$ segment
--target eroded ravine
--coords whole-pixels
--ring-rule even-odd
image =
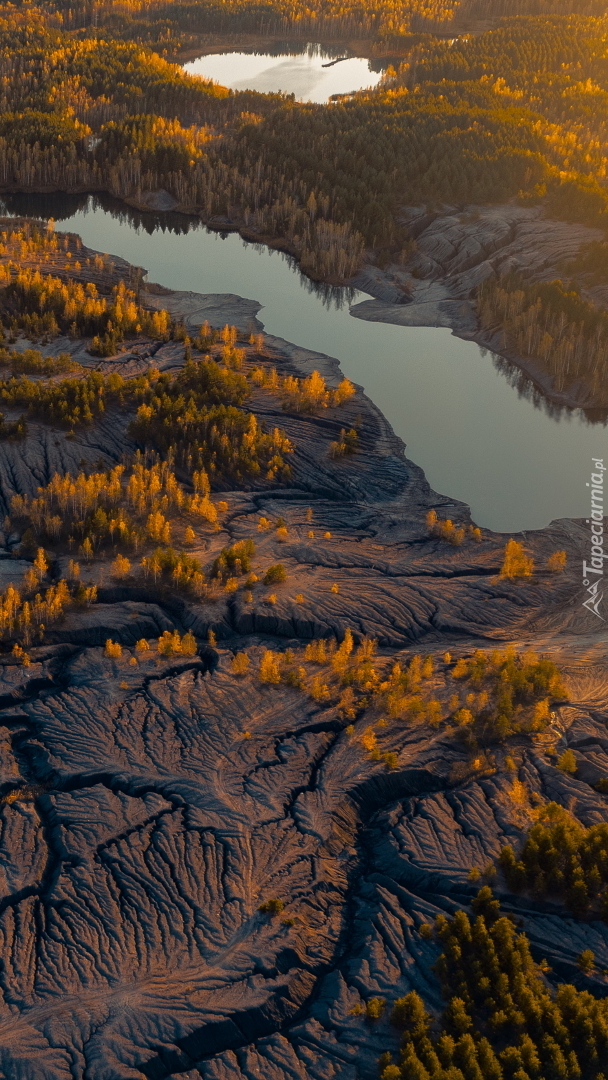
[[[207,601],[179,595],[161,582],[101,582],[96,603],[70,609],[32,652],[29,668],[7,653],[0,661],[1,795],[0,867],[4,876],[0,915],[0,1068],[8,1077],[101,1080],[248,1077],[373,1078],[379,1054],[397,1042],[386,1016],[371,1023],[365,1005],[376,996],[389,1003],[414,986],[431,1006],[440,1003],[431,967],[437,949],[416,931],[438,911],[452,911],[472,898],[471,866],[485,867],[505,844],[525,835],[531,802],[515,803],[516,777],[528,793],[574,806],[582,822],[608,820],[608,800],[592,786],[608,769],[604,747],[607,686],[601,641],[578,602],[582,526],[567,520],[525,538],[539,569],[528,581],[499,578],[505,537],[487,532],[456,547],[431,534],[425,517],[431,508],[468,526],[468,508],[433,492],[373,404],[360,391],[335,415],[307,418],[265,398],[252,404],[261,420],[284,427],[295,448],[289,485],[222,492],[227,505],[217,530],[208,529],[196,550],[207,567],[226,545],[255,536],[255,566],[283,563],[288,576],[273,600],[218,590]],[[504,748],[477,762],[452,725],[379,718],[361,703],[353,714],[285,682],[263,681],[258,673],[265,650],[292,651],[298,663],[312,638],[342,642],[347,629],[379,641],[378,663],[408,662],[416,651],[433,656],[435,693],[448,710],[454,659],[507,642],[524,649],[532,642],[559,662],[572,693],[545,741],[523,735]],[[128,409],[113,408],[99,426],[72,437],[33,423],[26,445],[3,443],[2,493],[6,509],[14,493],[32,495],[58,471],[115,464],[127,450]],[[572,921],[563,908],[514,898],[499,884],[506,906],[523,918],[534,947],[570,978],[583,941],[603,957],[604,924]],[[336,362],[269,341],[273,361],[283,374],[307,375],[316,361],[328,380],[336,379]],[[194,632],[198,656],[180,659],[135,646],[173,630]],[[331,458],[329,444],[358,417],[362,447],[351,458]],[[18,537],[4,536],[3,579],[32,565]],[[554,752],[572,742],[581,765],[576,779],[556,768]],[[554,550],[567,551],[567,567],[560,575],[542,570]],[[175,370],[177,347],[156,350],[154,364]],[[234,673],[233,655],[246,651],[250,671]],[[286,905],[275,917],[258,909],[275,897]],[[259,523],[285,518],[287,536]],[[370,714],[382,754],[370,752]],[[121,644],[120,656],[107,655],[107,638]],[[65,570],[60,557],[52,572],[57,579]]]

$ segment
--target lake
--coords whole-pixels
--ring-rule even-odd
[[[382,71],[372,71],[368,60],[352,56],[347,49],[336,56],[335,48],[329,50],[318,44],[311,44],[291,53],[285,45],[285,52],[277,54],[234,51],[204,55],[183,65],[184,71],[191,75],[198,75],[235,90],[253,90],[264,93],[278,92],[293,93],[298,101],[324,103],[334,94],[344,94],[376,85],[382,76]]]
[[[304,347],[339,358],[343,374],[362,385],[407,445],[408,456],[423,467],[434,490],[470,504],[476,523],[503,533],[539,528],[560,517],[584,517],[588,512],[588,481],[592,457],[604,455],[605,423],[592,423],[580,413],[549,408],[540,395],[513,387],[513,369],[504,370],[474,343],[462,341],[446,329],[401,327],[361,321],[349,315],[349,305],[367,298],[365,294],[334,290],[324,293],[301,275],[288,256],[244,241],[236,233],[220,234],[208,230],[195,220],[179,215],[142,215],[94,197],[52,197],[6,198],[8,212],[56,217],[60,228],[80,233],[85,244],[147,268],[149,279],[174,289],[237,294],[258,301],[264,306],[258,317],[268,331]]]

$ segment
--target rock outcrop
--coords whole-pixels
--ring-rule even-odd
[[[448,206],[438,213],[429,213],[420,207],[406,208],[401,218],[417,248],[402,266],[392,266],[384,272],[373,266],[364,267],[354,281],[355,286],[374,297],[351,306],[351,313],[355,318],[406,326],[450,327],[457,336],[471,339],[503,356],[523,370],[546,397],[560,404],[575,407],[587,404],[585,388],[578,387],[571,394],[557,393],[540,364],[506,352],[502,335],[479,329],[475,305],[475,293],[487,278],[514,272],[531,281],[551,281],[568,275],[567,266],[575,260],[583,245],[604,239],[601,230],[545,218],[540,207],[508,206],[466,207],[461,213]],[[601,307],[608,307],[608,289],[594,284],[584,291],[586,298]]]
[[[493,275],[502,275],[514,271],[535,281],[549,281],[564,274],[564,266],[575,259],[584,244],[604,239],[601,230],[544,218],[540,207],[508,206],[467,207],[461,214],[449,208],[431,215],[419,207],[407,208],[401,219],[415,242],[416,250],[402,267],[392,267],[385,274],[374,267],[365,268],[355,280],[357,286],[370,294],[385,307],[365,301],[350,309],[355,317],[406,325],[447,325],[456,330],[469,328],[463,324],[472,315],[467,303],[482,282]],[[438,312],[444,321],[437,323]]]

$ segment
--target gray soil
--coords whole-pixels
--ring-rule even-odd
[[[0,661],[0,957],[0,1072],[14,1080],[356,1080],[375,1080],[379,1053],[398,1045],[387,1018],[371,1024],[360,1011],[372,996],[392,1001],[415,987],[433,1010],[441,1005],[432,966],[439,949],[416,932],[419,924],[468,904],[477,887],[467,879],[472,866],[484,868],[507,842],[517,846],[530,823],[530,803],[513,800],[513,779],[523,780],[529,798],[558,799],[585,824],[608,820],[608,799],[590,786],[608,773],[606,636],[581,606],[579,561],[587,533],[582,524],[565,519],[525,538],[539,568],[559,548],[570,555],[564,574],[537,573],[527,582],[497,579],[506,537],[488,533],[457,548],[429,536],[424,519],[429,508],[467,524],[468,507],[435,494],[375,406],[360,391],[343,407],[310,417],[282,412],[275,397],[255,399],[259,418],[283,427],[295,445],[291,486],[229,492],[221,531],[209,534],[197,554],[207,565],[223,545],[253,535],[256,572],[280,560],[289,572],[272,605],[258,589],[251,603],[238,591],[204,604],[143,584],[106,585],[89,611],[68,615],[25,669],[7,655]],[[338,712],[292,688],[230,673],[234,652],[247,650],[255,671],[263,648],[300,650],[313,636],[343,636],[345,628],[377,638],[381,656],[407,660],[416,651],[436,657],[435,693],[444,702],[454,686],[442,654],[462,655],[508,642],[542,651],[561,663],[571,702],[554,711],[550,733],[496,748],[493,768],[471,760],[453,730],[390,720],[378,738],[399,761],[394,772],[363,750],[364,713],[350,734]],[[522,919],[536,958],[547,957],[556,981],[566,979],[602,995],[607,991],[608,927],[597,921],[574,921],[560,904],[511,895],[499,878],[496,887],[505,909]],[[99,426],[74,438],[35,424],[25,444],[0,443],[0,503],[49,481],[54,471],[78,471],[80,461],[114,463],[132,446],[126,433],[129,415],[109,411]],[[181,313],[194,329],[203,321],[257,328],[258,305],[235,296],[204,296],[151,289],[145,302]],[[136,640],[176,628],[195,632],[198,657],[128,663]],[[272,359],[283,374],[321,370],[333,386],[340,378],[337,361],[267,336]],[[134,374],[150,365],[169,370],[180,364],[184,347],[143,345],[95,366]],[[362,449],[352,458],[332,460],[328,444],[359,418]],[[2,537],[0,569],[19,578],[19,536]],[[555,755],[572,746],[580,763],[576,779],[558,770]],[[256,530],[260,515],[287,520],[288,537]],[[583,977],[574,958],[586,947],[596,953],[596,974]],[[275,919],[257,910],[268,897],[281,897],[286,910]],[[124,644],[123,658],[107,658],[102,647],[108,636]],[[516,775],[503,766],[507,752],[516,761]],[[206,645],[209,628],[217,635],[217,647]]]
[[[567,393],[557,392],[540,364],[508,351],[501,329],[480,329],[474,297],[480,285],[489,278],[502,276],[514,271],[529,281],[550,281],[568,276],[565,267],[576,258],[584,244],[605,239],[602,230],[545,218],[541,207],[507,206],[467,207],[462,213],[448,207],[435,213],[428,213],[421,207],[404,209],[401,220],[416,243],[416,250],[403,265],[390,267],[383,271],[374,266],[365,266],[353,283],[374,298],[352,306],[350,314],[359,319],[409,326],[449,327],[458,336],[471,340],[507,358],[523,370],[551,401],[573,407],[592,404],[599,406],[606,402],[589,402],[585,386],[579,386]],[[601,307],[608,307],[608,286],[593,286],[583,292],[586,298]]]

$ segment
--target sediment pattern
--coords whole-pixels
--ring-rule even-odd
[[[424,520],[428,509],[468,524],[468,508],[432,491],[374,406],[359,392],[337,419],[274,413],[271,402],[257,405],[259,418],[282,425],[295,446],[291,487],[228,492],[228,512],[199,555],[209,562],[224,545],[255,534],[259,564],[282,562],[289,576],[273,604],[226,595],[204,604],[154,588],[109,583],[99,589],[99,602],[54,626],[26,668],[7,655],[0,662],[0,1072],[13,1080],[258,1080],[372,1080],[380,1053],[398,1044],[387,1018],[371,1023],[364,1006],[375,995],[389,1002],[415,987],[431,1008],[440,1008],[439,988],[431,969],[439,948],[418,933],[419,924],[469,903],[477,888],[468,874],[491,863],[506,842],[517,846],[529,826],[535,795],[568,805],[585,825],[608,820],[608,798],[591,787],[608,771],[606,720],[608,677],[601,644],[574,601],[579,587],[576,570],[517,583],[497,577],[506,538],[484,532],[481,542],[454,547],[430,534]],[[263,648],[301,650],[312,637],[343,637],[346,628],[378,639],[381,656],[407,661],[415,651],[457,657],[500,641],[524,647],[532,640],[561,664],[571,701],[555,712],[548,736],[517,737],[497,752],[493,767],[474,762],[452,729],[389,719],[382,731],[382,750],[397,755],[392,770],[364,750],[365,713],[353,721],[295,688],[261,682],[257,674]],[[34,425],[25,448],[5,443],[0,449],[0,497],[6,506],[14,492],[32,493],[56,471],[77,471],[81,460],[115,463],[127,448],[125,415],[109,411],[102,425],[74,438]],[[557,976],[606,992],[600,966],[608,963],[608,930],[603,923],[574,921],[560,904],[511,896],[498,879],[502,905],[522,919],[536,956],[547,958]],[[558,547],[577,557],[582,526],[565,520],[526,538],[539,566]],[[173,630],[195,632],[197,656],[165,659],[153,652],[135,655],[135,642]],[[312,361],[331,380],[336,363],[269,338],[286,371],[309,372]],[[360,416],[361,450],[352,460],[331,461],[327,447],[351,416]],[[3,536],[2,573],[16,573],[19,537]],[[256,530],[260,515],[288,519],[288,538]],[[570,744],[579,763],[576,779],[555,766],[555,754]],[[599,963],[595,976],[581,975],[575,956],[591,946]],[[236,651],[248,652],[251,674],[235,675],[230,664]],[[108,657],[102,647],[108,637],[123,643],[122,657]],[[276,916],[258,909],[273,897],[285,905]],[[440,674],[435,692],[442,701],[449,692],[449,677]],[[308,537],[307,508],[313,510],[315,538]],[[173,363],[170,345],[153,363]],[[201,303],[189,299],[194,320]]]

